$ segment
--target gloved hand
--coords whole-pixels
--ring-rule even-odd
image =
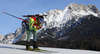
[[[41,29],[42,26],[33,26],[37,29]]]

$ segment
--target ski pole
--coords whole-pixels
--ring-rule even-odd
[[[29,23],[29,22],[19,17],[17,17],[8,13],[4,12],[3,13],[13,17],[19,19],[28,23]]]

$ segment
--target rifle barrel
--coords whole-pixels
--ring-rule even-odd
[[[2,13],[4,13],[15,18],[22,20],[28,23],[29,23],[29,22],[19,17],[17,17],[8,13],[4,12]]]

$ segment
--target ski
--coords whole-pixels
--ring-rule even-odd
[[[35,49],[29,50],[23,49],[21,50],[30,51],[43,53],[58,53],[54,51],[42,50],[44,49],[37,50],[33,50]]]

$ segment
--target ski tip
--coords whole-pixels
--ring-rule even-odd
[[[5,13],[4,11],[3,13]]]

